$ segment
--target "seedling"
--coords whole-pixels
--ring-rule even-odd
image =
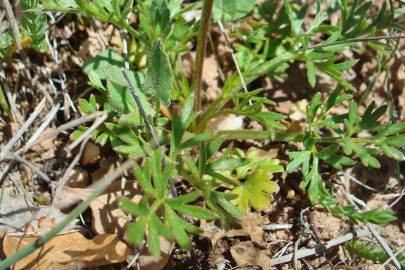
[[[404,160],[402,150],[405,146],[405,123],[380,122],[388,106],[377,107],[371,102],[363,113],[359,113],[359,103],[354,100],[355,86],[345,80],[344,73],[358,63],[355,59],[345,59],[343,53],[349,49],[359,50],[358,41],[364,42],[379,55],[391,54],[390,38],[379,41],[366,37],[401,27],[398,17],[404,10],[389,10],[384,3],[377,14],[369,15],[372,1],[332,1],[325,10],[321,10],[322,1],[316,1],[317,14],[309,28],[303,29],[303,22],[309,6],[298,6],[286,0],[276,14],[277,4],[269,2],[257,7],[253,1],[215,1],[213,8],[213,23],[220,21],[234,26],[233,35],[239,39],[235,46],[244,81],[248,84],[263,76],[287,78],[287,69],[294,61],[305,64],[309,86],[316,87],[318,73],[326,74],[339,85],[325,100],[320,92],[314,95],[306,111],[306,126],[302,134],[288,133],[286,126],[287,116],[269,110],[275,103],[263,95],[262,89],[251,89],[246,93],[242,91],[241,81],[236,72],[227,78],[217,99],[207,106],[201,107],[198,75],[196,85],[190,86],[181,67],[180,54],[190,50],[190,42],[197,37],[197,48],[205,48],[203,35],[207,35],[208,28],[198,34],[199,25],[207,26],[205,19],[211,17],[211,1],[204,0],[202,22],[195,20],[188,21],[183,16],[187,11],[201,9],[201,4],[183,5],[181,0],[150,0],[142,1],[122,0],[44,0],[40,1],[22,1],[22,6],[28,10],[21,26],[24,38],[29,38],[31,46],[40,51],[44,49],[45,17],[41,12],[50,11],[77,13],[110,23],[129,34],[130,57],[126,58],[110,48],[84,64],[83,70],[89,79],[89,83],[97,92],[78,102],[82,113],[89,114],[104,109],[108,114],[108,120],[92,134],[93,140],[101,145],[110,145],[119,155],[144,161],[134,166],[133,172],[143,192],[143,197],[138,204],[126,198],[121,198],[121,207],[135,219],[128,226],[128,238],[139,247],[145,238],[153,255],[160,255],[159,236],[174,240],[183,248],[192,248],[188,234],[200,232],[192,221],[219,219],[224,227],[228,227],[251,209],[265,210],[271,206],[272,196],[279,190],[272,174],[283,172],[283,167],[278,159],[260,159],[257,153],[247,154],[224,141],[235,139],[254,139],[301,143],[302,150],[289,153],[290,161],[286,168],[287,174],[299,169],[302,174],[301,188],[307,192],[309,200],[314,204],[320,204],[333,213],[354,223],[359,222],[386,224],[395,219],[392,211],[375,209],[361,212],[351,205],[339,206],[320,173],[321,162],[338,170],[354,165],[357,161],[374,168],[379,168],[378,155],[383,154],[398,160]],[[261,124],[264,131],[249,130],[216,132],[207,130],[208,122],[215,117],[229,114],[242,115]],[[169,179],[185,181],[187,192],[174,198],[175,193],[169,189]],[[13,44],[12,34],[1,37],[0,48],[3,56],[10,55]],[[171,120],[160,113],[160,106],[168,106],[177,103],[177,109],[172,111]],[[331,113],[331,108],[348,104],[347,112],[337,115]],[[240,28],[235,21],[249,14],[254,19],[245,21],[248,27]],[[136,28],[126,18],[133,11],[140,17]],[[333,25],[326,19],[339,12],[340,20]],[[87,128],[82,126],[71,135],[73,139],[79,137]],[[205,50],[201,49],[197,64],[201,68]],[[146,67],[137,60],[147,58]],[[136,90],[137,101],[131,88]],[[369,135],[360,137],[361,132]]]

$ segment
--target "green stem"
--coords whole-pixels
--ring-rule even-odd
[[[122,73],[126,81],[127,81],[128,87],[134,99],[140,113],[140,114],[144,121],[147,128],[147,130],[150,136],[155,147],[161,152],[162,156],[162,164],[165,168],[168,164],[161,146],[159,140],[159,139],[152,125],[152,124],[147,115],[141,101],[140,100],[135,88],[129,79],[127,72],[128,71],[124,69],[123,68]],[[173,197],[177,197],[177,191],[171,176],[169,176],[168,180],[171,192]],[[156,103],[158,109],[158,104],[160,103]]]
[[[212,139],[222,136],[227,140],[270,140],[276,142],[304,142],[304,134],[293,134],[286,132],[277,132],[272,138],[272,132],[268,131],[252,130],[225,130],[223,131],[216,131]],[[316,143],[325,144],[344,143],[344,138],[340,137],[324,137],[320,138],[316,137],[314,138]],[[375,138],[371,137],[366,138],[349,138],[353,141],[358,144],[364,144],[371,143],[375,144],[379,142]]]
[[[213,4],[214,0],[204,0],[203,5],[200,26],[199,30],[199,34],[197,42],[196,56],[195,67],[193,74],[193,78],[192,91],[196,98],[195,103],[195,108],[198,112],[201,108],[201,85],[203,68],[206,49],[207,39],[211,19]]]
[[[213,139],[222,136],[227,140],[268,140],[284,142],[303,142],[303,135],[299,134],[280,133],[276,133],[274,139],[271,138],[273,134],[269,131],[249,130],[227,130],[223,131],[217,131],[213,137]]]
[[[43,235],[33,243],[20,249],[12,256],[0,262],[0,270],[4,270],[35,251],[58,234],[60,232],[69,224],[74,220],[82,213],[87,209],[91,202],[99,196],[109,185],[112,181],[122,175],[125,171],[129,169],[135,164],[136,160],[127,160],[121,167],[105,178],[98,183],[96,188],[92,194],[84,201],[75,208],[64,220],[57,224],[48,232]]]
[[[404,39],[405,35],[397,34],[399,35],[395,35],[389,36],[390,35],[374,36],[368,37],[350,38],[345,40],[337,41],[333,43],[327,44],[317,44],[308,48],[308,50],[317,49],[334,46],[346,44],[361,42],[375,41],[384,40],[400,39]]]

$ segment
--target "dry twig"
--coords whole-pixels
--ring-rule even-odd
[[[52,132],[45,134],[41,136],[36,140],[30,144],[27,144],[23,147],[16,151],[17,155],[25,152],[32,147],[48,139],[52,138],[56,136],[62,132],[80,125],[98,118],[102,117],[107,112],[101,111],[103,112],[99,111],[88,115],[85,115],[79,118],[73,120],[60,126]]]
[[[274,266],[291,262],[295,258],[298,260],[307,257],[319,254],[318,250],[321,245],[323,250],[327,250],[335,246],[337,246],[356,238],[367,236],[370,234],[368,229],[360,229],[362,230],[357,230],[338,237],[327,242],[310,249],[306,248],[302,248],[296,251],[295,256],[293,252],[287,255],[273,259],[271,266]]]
[[[27,120],[21,127],[8,143],[3,147],[0,153],[0,159],[4,158],[5,154],[6,153],[10,151],[13,146],[17,141],[21,139],[22,135],[26,132],[29,127],[34,121],[42,110],[44,109],[46,101],[46,98],[43,98],[34,111]]]

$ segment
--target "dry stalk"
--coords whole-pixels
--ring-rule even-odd
[[[204,61],[206,51],[207,39],[208,34],[211,20],[213,4],[214,0],[204,0],[203,5],[200,26],[197,43],[195,67],[193,74],[192,83],[192,93],[195,94],[195,110],[200,112],[201,108],[201,86]]]
[[[41,136],[36,140],[30,144],[28,144],[16,151],[17,155],[25,152],[32,147],[48,139],[52,138],[65,131],[80,125],[84,123],[88,122],[101,117],[106,113],[104,112],[99,111],[88,115],[85,115],[77,119],[75,119],[58,127],[58,128],[51,132],[43,135]]]
[[[271,267],[272,266],[288,263],[295,259],[298,260],[307,257],[319,254],[318,251],[320,246],[322,246],[322,250],[327,250],[333,247],[337,246],[354,239],[361,237],[368,236],[370,233],[368,229],[361,229],[346,234],[333,239],[325,243],[309,249],[307,248],[302,248],[294,252],[284,256],[272,259]]]
[[[22,135],[26,132],[31,125],[38,116],[43,109],[44,109],[46,101],[46,98],[43,98],[39,104],[37,106],[34,111],[24,123],[17,132],[7,144],[3,147],[2,148],[0,154],[0,160],[4,158],[5,157],[5,153],[10,152],[11,149],[17,141],[21,139]]]

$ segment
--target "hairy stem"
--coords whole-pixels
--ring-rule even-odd
[[[293,134],[286,132],[276,132],[274,135],[271,131],[251,130],[221,130],[216,132],[213,138],[224,136],[226,140],[270,140],[276,142],[304,142],[304,134]],[[314,137],[316,143],[322,144],[326,144],[343,143],[345,142],[343,137],[321,137],[323,138]],[[354,137],[349,139],[358,144],[378,143],[375,138],[371,137],[361,138]]]
[[[158,148],[160,148],[160,145],[159,140],[148,117],[137,94],[135,89],[128,77],[127,72],[124,68],[122,72],[124,77],[128,84],[129,89],[135,101],[139,111],[144,121],[147,128],[148,132],[152,139],[153,144]]]
[[[214,136],[214,138],[221,136],[224,136],[226,140],[269,140],[283,142],[303,142],[303,135],[299,134],[280,133],[276,133],[274,138],[272,140],[272,135],[274,136],[270,131],[248,130],[225,130],[223,131],[217,131]]]
[[[195,67],[193,74],[192,82],[192,92],[196,97],[195,103],[195,107],[196,111],[200,111],[201,107],[201,85],[203,68],[206,49],[208,33],[210,25],[211,18],[213,5],[214,0],[204,0],[203,5],[200,26],[199,30],[199,34],[197,42],[196,56]]]
[[[401,39],[405,38],[405,35],[397,34],[399,35],[395,35],[389,36],[390,35],[376,36],[367,37],[351,38],[347,39],[328,44],[319,44],[312,46],[308,48],[309,50],[314,49],[316,49],[328,47],[345,44],[361,42],[373,41],[384,40]]]
[[[140,113],[146,125],[148,132],[152,139],[152,141],[156,148],[158,148],[162,153],[162,163],[165,168],[167,166],[167,162],[161,149],[161,144],[160,146],[159,140],[147,115],[145,111],[133,85],[129,79],[128,76],[127,72],[124,68],[122,72],[123,73],[125,80],[126,80],[131,93],[134,98]],[[177,191],[171,177],[170,176],[168,180],[172,196],[175,197],[177,196]]]

